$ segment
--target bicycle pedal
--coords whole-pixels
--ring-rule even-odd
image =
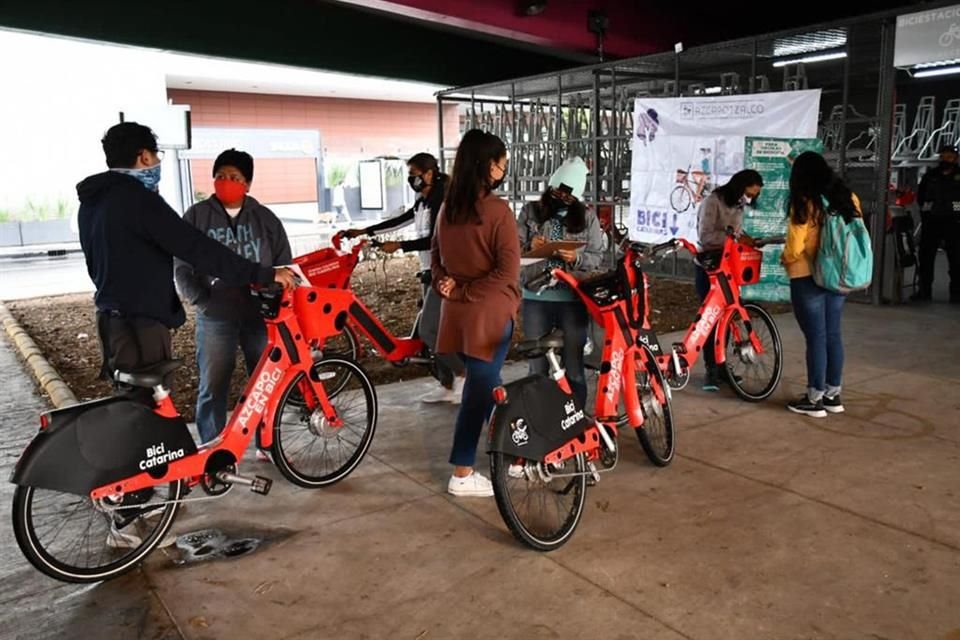
[[[222,482],[228,484],[241,484],[250,486],[250,491],[262,495],[267,495],[272,487],[272,480],[262,476],[255,476],[251,477],[234,474],[227,471],[222,471],[217,474],[217,478]]]
[[[592,479],[594,485],[600,481],[600,475],[595,465],[592,461],[588,463],[588,479]]]
[[[251,492],[266,496],[268,495],[272,487],[273,481],[268,478],[260,476],[255,476],[254,480],[250,487]]]

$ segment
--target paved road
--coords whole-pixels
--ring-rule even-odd
[[[70,293],[94,292],[93,286],[87,274],[82,254],[76,253],[58,257],[0,258],[0,299],[8,300],[29,298]]]
[[[0,334],[0,445],[0,524],[0,616],[0,639],[35,640],[59,638],[152,638],[156,640],[172,640],[180,637],[142,572],[138,571],[117,581],[102,585],[78,586],[56,582],[38,573],[24,559],[15,543],[9,517],[14,487],[6,481],[17,458],[39,424],[39,414],[49,407],[37,394],[32,380],[13,351],[5,334]]]

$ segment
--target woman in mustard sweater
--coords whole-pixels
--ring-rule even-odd
[[[812,279],[813,266],[820,244],[820,233],[827,210],[847,218],[861,215],[859,200],[836,175],[821,155],[806,151],[795,160],[791,171],[787,239],[781,260],[790,278],[791,301],[795,315],[806,341],[807,392],[802,398],[788,404],[789,411],[819,418],[827,417],[827,413],[841,413],[844,409],[840,398],[844,353],[841,331],[842,309],[847,296],[820,288]]]

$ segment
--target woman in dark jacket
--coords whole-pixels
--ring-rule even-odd
[[[380,249],[388,254],[400,250],[407,252],[418,251],[422,270],[429,274],[431,262],[431,245],[437,216],[443,202],[450,177],[441,172],[436,158],[428,153],[418,153],[408,160],[408,184],[418,194],[413,206],[402,214],[365,228],[346,230],[346,236],[352,238],[362,235],[374,236],[380,233],[394,232],[413,223],[416,231],[416,239],[401,241],[385,241]],[[459,403],[462,395],[464,366],[454,354],[439,355],[435,351],[440,312],[440,297],[430,289],[429,277],[424,284],[422,312],[419,327],[419,336],[436,357],[436,375],[440,386],[421,398],[422,403]]]

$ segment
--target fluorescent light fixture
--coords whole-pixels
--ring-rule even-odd
[[[808,54],[818,51],[840,48],[847,44],[847,35],[845,29],[832,29],[779,39],[774,42],[773,55],[777,58],[781,57]]]
[[[776,68],[784,67],[789,65],[801,63],[813,63],[846,58],[848,54],[845,52],[831,52],[833,53],[816,54],[788,60],[781,60],[774,62],[772,66]]]
[[[912,70],[918,70],[928,68],[950,66],[960,64],[960,58],[955,58],[948,60],[944,60],[933,62],[921,63],[914,66]]]
[[[703,93],[706,95],[716,95],[722,93],[722,87],[718,86],[712,86],[704,89]]]
[[[931,68],[915,72],[912,74],[914,78],[923,78],[950,75],[960,73],[960,66],[949,67]]]

